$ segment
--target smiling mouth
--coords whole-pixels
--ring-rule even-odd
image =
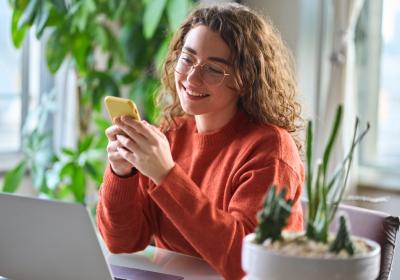
[[[200,93],[189,90],[185,87],[182,85],[185,91],[189,96],[196,97],[206,97],[210,95],[208,94]]]

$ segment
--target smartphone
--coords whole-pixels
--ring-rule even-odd
[[[113,122],[116,117],[125,116],[130,116],[137,121],[141,120],[139,112],[135,103],[131,100],[124,98],[117,97],[113,96],[106,96],[104,100],[106,107],[107,110],[110,117]]]

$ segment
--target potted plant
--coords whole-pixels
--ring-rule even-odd
[[[54,151],[48,121],[53,117],[55,97],[63,92],[41,93],[40,107],[27,116],[27,124],[23,132],[22,152],[23,158],[13,169],[6,173],[0,192],[17,192],[24,174],[28,172],[32,179],[32,185],[37,194],[49,198],[93,204],[89,186],[93,184],[96,188],[101,185],[106,159],[107,140],[104,131],[111,123],[103,117],[102,102],[105,95],[123,96],[134,99],[140,107],[142,115],[150,122],[155,121],[158,113],[154,103],[154,94],[159,85],[159,71],[173,33],[184,19],[193,1],[189,0],[175,1],[141,1],[61,0],[9,0],[12,11],[11,28],[11,39],[16,49],[21,47],[30,29],[35,31],[37,39],[42,39],[45,44],[45,57],[50,74],[56,74],[63,64],[76,75],[77,83],[73,92],[76,96],[77,104],[76,110],[78,138],[74,147],[64,147]]]
[[[272,186],[258,215],[259,224],[254,233],[246,236],[243,243],[242,258],[242,266],[247,274],[247,279],[261,279],[282,280],[295,279],[299,280],[320,279],[328,280],[333,279],[351,279],[363,280],[376,279],[379,274],[380,258],[380,246],[374,241],[351,235],[346,216],[336,212],[341,201],[344,193],[355,149],[369,129],[369,125],[361,132],[357,118],[349,152],[332,174],[328,174],[328,166],[331,153],[338,134],[342,119],[342,106],[338,106],[331,134],[325,147],[322,160],[317,160],[314,169],[312,152],[313,146],[313,137],[312,122],[308,121],[306,144],[306,162],[307,166],[306,185],[308,204],[308,209],[306,215],[306,228],[304,232],[298,233],[288,232],[284,230],[291,212],[292,201],[285,198],[285,190],[277,192],[275,186]],[[330,232],[330,226],[336,216],[339,216],[339,227],[337,233]]]

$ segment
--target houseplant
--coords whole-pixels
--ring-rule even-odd
[[[56,74],[62,64],[67,65],[77,78],[77,86],[74,91],[78,105],[77,111],[78,119],[77,131],[79,136],[74,147],[64,147],[59,151],[53,150],[50,129],[44,125],[46,119],[53,117],[54,109],[44,106],[45,98],[37,112],[42,120],[36,126],[24,131],[22,148],[24,157],[5,177],[4,184],[0,190],[6,192],[16,192],[23,176],[27,172],[31,175],[34,188],[38,194],[55,199],[68,199],[83,203],[87,202],[87,190],[89,183],[99,186],[102,179],[102,175],[106,162],[106,148],[107,140],[104,133],[105,128],[111,123],[102,117],[102,100],[105,95],[128,96],[136,101],[140,107],[142,115],[152,123],[158,114],[153,101],[154,94],[159,85],[157,69],[161,64],[173,32],[184,18],[192,2],[191,0],[142,0],[138,1],[64,0],[8,0],[12,10],[11,39],[15,47],[21,47],[29,30],[35,31],[36,37],[43,40],[46,45],[45,55],[48,67],[52,74]]]
[[[295,275],[297,280],[302,279],[356,279],[363,280],[376,279],[379,273],[380,255],[380,247],[376,242],[351,235],[348,223],[345,215],[339,215],[340,225],[337,233],[330,233],[330,226],[336,215],[344,193],[355,149],[369,129],[369,124],[364,130],[360,132],[359,120],[356,119],[353,136],[349,152],[332,174],[328,174],[329,159],[338,134],[342,119],[342,106],[338,106],[331,134],[325,147],[322,160],[317,160],[314,169],[312,165],[313,136],[312,121],[308,122],[306,145],[306,162],[307,166],[306,187],[308,202],[308,207],[305,232],[299,233],[292,233],[284,231],[291,209],[292,201],[285,199],[285,189],[276,194],[276,188],[272,186],[267,196],[263,207],[258,216],[259,224],[255,232],[245,237],[243,245],[242,265],[247,274],[247,279],[264,279],[281,280],[292,279]]]

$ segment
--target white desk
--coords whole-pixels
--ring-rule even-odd
[[[179,276],[183,276],[185,280],[217,280],[224,279],[216,273],[204,260],[194,257],[181,254],[167,250],[158,248],[151,246],[149,246],[143,251],[131,254],[108,254],[107,259],[110,264],[129,267],[175,275]]]

